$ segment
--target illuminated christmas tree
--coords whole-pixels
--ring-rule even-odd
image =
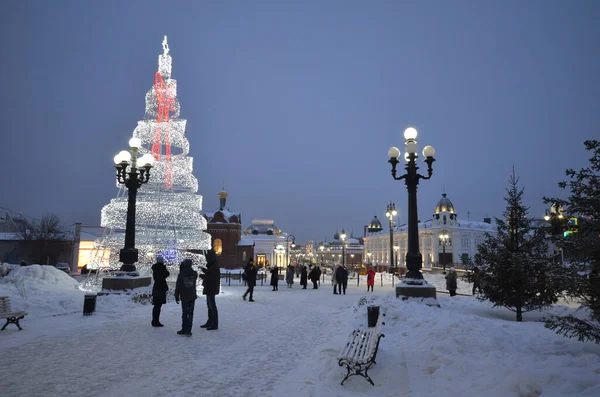
[[[159,55],[158,70],[155,75],[154,84],[145,97],[146,107],[145,118],[139,122],[132,135],[143,142],[139,154],[151,153],[155,159],[149,182],[140,188],[137,196],[136,219],[136,247],[139,252],[139,262],[135,265],[141,273],[147,272],[156,255],[162,255],[167,265],[177,272],[179,263],[184,259],[189,258],[193,260],[196,266],[205,264],[205,257],[198,251],[210,249],[211,243],[210,235],[204,232],[208,225],[201,214],[202,204],[202,196],[198,195],[198,181],[192,174],[193,157],[189,156],[189,143],[185,135],[186,120],[179,118],[180,106],[177,97],[177,81],[171,78],[172,60],[165,35],[163,43],[163,54]],[[105,229],[104,235],[96,241],[90,257],[89,269],[119,268],[119,250],[123,247],[124,241],[127,206],[127,188],[117,183],[119,190],[116,198],[103,208],[101,214],[101,224]]]

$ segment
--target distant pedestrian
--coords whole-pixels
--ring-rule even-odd
[[[286,273],[286,281],[288,288],[292,288],[292,286],[294,282],[294,269],[291,264],[287,266]]]
[[[249,302],[254,302],[253,295],[254,288],[256,284],[257,273],[257,269],[252,259],[245,265],[243,277],[247,284],[247,289],[243,296],[243,300],[246,300],[246,296],[249,295]]]
[[[331,278],[334,289],[333,290],[333,294],[338,294],[337,289],[338,291],[338,285],[337,278],[336,273],[337,275],[337,267],[335,267],[332,271]],[[340,287],[340,293],[341,291],[341,285]]]
[[[367,291],[369,291],[369,287],[372,293],[373,291],[376,273],[372,266],[371,266],[367,272]]]
[[[154,263],[151,268],[154,281],[152,292],[152,302],[153,306],[152,315],[152,320],[151,325],[155,327],[163,327],[163,325],[160,321],[161,308],[163,304],[166,304],[166,298],[168,290],[167,279],[170,274],[166,267],[162,256],[157,256],[155,265]]]
[[[478,267],[474,267],[472,277],[473,283],[472,294],[475,295],[476,291],[480,293],[482,293],[481,282],[481,273]]]
[[[270,284],[272,287],[272,291],[278,291],[279,270],[277,266],[274,266],[270,271],[271,275],[271,279]]]
[[[446,287],[450,294],[450,296],[454,296],[456,295],[457,285],[457,276],[456,269],[452,266],[449,270],[448,274],[446,276]]]
[[[196,286],[196,281],[198,277],[197,272],[192,267],[192,261],[189,259],[184,259],[180,265],[180,271],[176,283],[175,294],[175,298],[177,305],[181,299],[182,317],[182,328],[177,334],[190,336],[192,335],[191,331],[193,320],[195,301],[197,299]]]
[[[202,279],[203,293],[206,296],[208,312],[208,321],[200,327],[209,330],[217,330],[219,322],[218,317],[218,312],[215,297],[220,293],[220,271],[218,262],[218,258],[215,252],[211,248],[206,254],[207,265],[205,269],[202,269],[203,273],[199,275]]]
[[[345,295],[347,287],[348,277],[348,272],[344,265],[340,265],[336,270],[336,277],[340,294],[344,294]]]
[[[307,289],[308,278],[308,274],[306,266],[302,265],[300,275],[300,285],[304,286],[303,287],[302,289]]]
[[[317,265],[313,267],[308,275],[308,277],[311,281],[313,284],[313,289],[318,289],[318,282],[320,278],[321,272]]]

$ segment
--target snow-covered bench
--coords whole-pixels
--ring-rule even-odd
[[[375,385],[367,372],[375,362],[376,356],[378,349],[380,338],[385,336],[381,331],[382,319],[383,313],[379,317],[375,327],[354,330],[349,336],[348,342],[341,352],[338,361],[339,366],[346,366],[347,370],[347,374],[342,381],[341,386],[351,376],[358,375],[362,376],[373,385]]]
[[[12,323],[16,325],[21,331],[22,329],[20,325],[19,326],[19,321],[24,318],[27,313],[25,312],[11,312],[10,297],[6,296],[2,296],[0,299],[0,319],[6,318],[6,323],[1,329],[2,332],[8,325]]]

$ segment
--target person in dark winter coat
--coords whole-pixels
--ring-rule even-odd
[[[446,287],[450,294],[450,296],[454,296],[456,295],[457,285],[457,275],[456,271],[454,267],[451,267],[446,277]]]
[[[340,265],[336,270],[335,276],[339,289],[339,293],[345,295],[346,290],[347,288],[348,276],[348,272],[343,265]]]
[[[302,289],[307,289],[308,275],[307,269],[306,266],[303,265],[301,268],[300,277],[300,285],[304,286],[303,287]]]
[[[475,267],[473,271],[472,277],[473,283],[472,294],[475,295],[476,291],[477,291],[482,294],[481,281],[481,272],[478,267]]]
[[[288,286],[288,288],[292,288],[292,286],[294,282],[294,269],[291,264],[287,266],[286,273],[286,282]]]
[[[215,296],[219,294],[220,290],[220,271],[218,262],[218,258],[215,252],[212,249],[206,252],[207,267],[202,269],[202,272],[199,277],[202,278],[203,294],[206,296],[208,312],[208,321],[200,327],[208,330],[217,330],[219,322],[218,319],[218,312],[216,304]]]
[[[254,288],[256,284],[257,273],[257,269],[252,259],[251,258],[245,267],[244,272],[244,276],[248,287],[246,291],[243,296],[243,299],[246,300],[246,297],[249,293],[249,301],[254,303],[253,294]]]
[[[319,280],[321,272],[319,268],[316,266],[314,267],[313,267],[308,275],[308,278],[312,281],[313,285],[313,289],[318,289],[318,285],[317,284]]]
[[[151,267],[154,281],[152,292],[152,302],[153,306],[152,315],[152,326],[157,327],[164,327],[160,322],[160,318],[161,308],[163,304],[166,304],[166,299],[168,288],[166,280],[170,274],[166,267],[162,256],[158,256],[155,264]]]
[[[278,287],[279,273],[277,265],[270,270],[271,276],[270,284],[272,287],[273,288],[272,291],[278,291]]]
[[[181,299],[182,315],[182,329],[176,333],[190,336],[192,335],[191,331],[193,320],[195,301],[197,299],[196,286],[196,282],[198,275],[196,271],[192,268],[192,262],[190,259],[186,259],[180,263],[180,271],[176,283],[175,294],[175,298],[177,305]]]

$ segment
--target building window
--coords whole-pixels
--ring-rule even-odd
[[[470,239],[468,235],[463,235],[462,238],[462,247],[465,248],[470,248]]]
[[[469,259],[469,254],[467,253],[463,253],[461,256],[461,262],[464,264],[468,263]]]
[[[247,253],[245,250],[242,255],[242,261],[245,262],[247,261]]]
[[[443,217],[443,224],[447,224],[447,218],[445,214]]]
[[[217,239],[214,240],[213,244],[214,250],[217,255],[221,255],[222,253],[223,248],[222,245],[222,240],[217,238]]]

